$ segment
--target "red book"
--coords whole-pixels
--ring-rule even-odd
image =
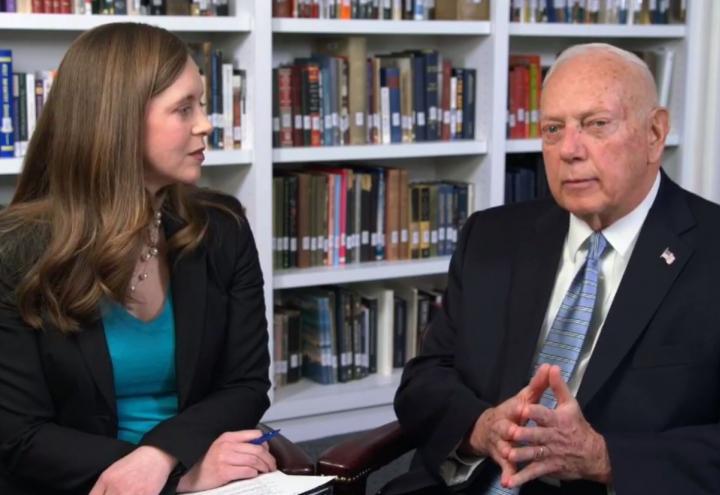
[[[451,77],[452,69],[450,61],[446,60],[443,60],[442,65],[442,86],[441,105],[442,125],[441,140],[450,140],[450,122],[451,124],[450,115],[450,103]]]
[[[293,126],[292,119],[293,111],[292,88],[292,69],[289,67],[280,67],[277,71],[279,96],[278,94],[280,125],[280,147],[293,147]]]

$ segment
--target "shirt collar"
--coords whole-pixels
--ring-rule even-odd
[[[633,246],[648,213],[657,195],[659,188],[661,175],[658,173],[652,187],[644,199],[637,207],[602,231],[604,236],[612,248],[622,257],[626,257]],[[575,262],[576,256],[587,239],[593,232],[588,224],[571,213],[567,241],[567,255]]]

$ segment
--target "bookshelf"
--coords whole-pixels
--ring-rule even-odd
[[[571,44],[589,41],[607,41],[628,48],[668,47],[676,51],[671,98],[672,130],[666,152],[666,170],[685,187],[692,187],[699,172],[691,165],[695,154],[684,138],[701,124],[694,121],[694,109],[698,107],[699,66],[705,62],[689,57],[702,41],[697,34],[708,0],[689,1],[686,26],[551,25],[510,23],[508,19],[510,0],[492,0],[491,21],[393,21],[305,19],[272,19],[272,0],[232,0],[227,18],[92,16],[0,13],[0,47],[12,49],[15,57],[14,71],[30,71],[56,67],[69,43],[82,31],[105,22],[124,21],[149,22],[172,30],[188,41],[208,39],[247,72],[249,128],[241,150],[207,152],[201,183],[239,197],[245,206],[255,235],[264,276],[269,326],[272,333],[274,290],[330,284],[349,284],[369,281],[438,279],[447,271],[449,257],[391,262],[374,262],[335,268],[274,270],[272,246],[272,170],[302,163],[340,164],[349,163],[381,164],[408,169],[412,180],[448,179],[474,183],[474,210],[503,204],[505,163],[507,154],[540,152],[540,140],[507,140],[505,129],[509,54],[514,53],[540,53],[543,65],[550,64],[559,50]],[[314,38],[366,35],[368,54],[419,48],[435,48],[456,66],[477,68],[475,140],[408,144],[272,149],[272,68],[309,53]],[[273,404],[263,420],[282,430],[290,439],[301,440],[371,428],[394,418],[392,399],[400,379],[399,369],[388,375],[374,375],[349,383],[324,386],[305,380],[271,392]],[[12,193],[15,176],[21,169],[21,159],[0,160],[0,203],[7,204]]]

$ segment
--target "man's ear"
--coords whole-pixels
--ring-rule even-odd
[[[667,109],[662,107],[657,107],[651,111],[649,117],[648,140],[648,157],[650,163],[659,163],[665,145],[665,141],[669,131],[669,113]]]

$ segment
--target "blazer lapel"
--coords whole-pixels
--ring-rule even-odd
[[[96,384],[110,411],[116,414],[116,401],[114,387],[113,374],[111,361],[103,327],[102,320],[99,318],[76,335],[77,342],[85,361]]]
[[[595,395],[617,367],[646,328],[651,318],[683,268],[692,255],[693,248],[681,239],[679,234],[694,226],[694,220],[680,189],[663,174],[660,190],[641,230],[635,247],[602,329],[577,395],[580,405],[584,407]],[[670,263],[660,255],[668,248],[674,259]]]
[[[555,207],[538,220],[535,231],[526,244],[519,248],[513,266],[513,277],[507,315],[507,332],[504,340],[500,392],[500,402],[515,394],[528,382],[532,361],[540,331],[552,291],[561,254],[569,223],[567,212]]]
[[[205,310],[207,279],[206,264],[206,250],[205,245],[201,243],[195,250],[180,257],[175,254],[170,254],[171,285],[174,311],[176,343],[176,351],[175,362],[178,391],[178,402],[180,410],[184,408],[189,398],[197,363],[205,325]],[[184,224],[176,217],[168,213],[165,217],[165,236],[170,239]]]

